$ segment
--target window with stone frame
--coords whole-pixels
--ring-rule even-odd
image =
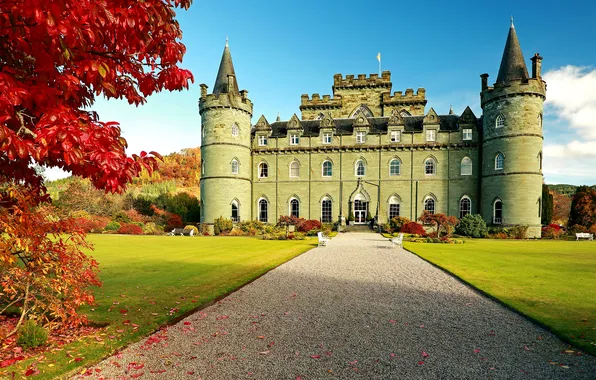
[[[325,144],[331,144],[332,142],[332,133],[330,132],[326,132],[322,134],[322,143]]]
[[[290,177],[296,178],[300,176],[300,165],[298,161],[292,161],[290,165]]]
[[[290,200],[290,216],[292,216],[298,218],[300,217],[299,205],[299,201],[295,198],[294,198]]]
[[[237,124],[233,124],[232,127],[231,132],[232,136],[238,136],[239,134],[239,126],[238,128]]]
[[[401,138],[401,132],[399,131],[391,131],[390,134],[390,141],[393,142],[400,142]]]
[[[323,162],[322,169],[322,176],[325,177],[331,177],[332,175],[332,169],[333,165],[331,161],[327,160]]]
[[[233,222],[240,222],[239,214],[239,210],[238,203],[235,201],[233,201],[231,207],[231,218]]]
[[[436,140],[436,130],[434,129],[430,129],[426,130],[426,141],[431,142],[437,141]]]
[[[495,122],[495,127],[498,128],[503,128],[505,124],[505,118],[503,114],[500,114],[496,117]]]
[[[259,221],[265,223],[269,222],[268,221],[268,204],[267,200],[263,199],[259,199]]]
[[[460,174],[463,176],[468,176],[472,175],[472,168],[473,170],[472,160],[468,157],[464,157],[461,162],[460,165]]]
[[[424,202],[424,210],[428,211],[429,213],[434,214],[435,212],[435,202],[434,198],[430,197],[427,197]]]
[[[471,213],[471,199],[466,196],[464,196],[460,201],[459,213],[459,217],[460,219],[467,215]]]
[[[267,178],[268,176],[268,164],[264,162],[261,162],[258,167],[258,170],[259,178]]]
[[[330,199],[326,198],[322,200],[321,205],[321,222],[324,223],[330,223],[333,221],[332,218],[332,202]]]
[[[503,222],[503,204],[501,200],[497,199],[493,204],[493,224],[502,224]]]
[[[267,140],[267,136],[263,135],[259,135],[258,138],[258,145],[261,146],[267,146],[268,142]]]
[[[366,132],[362,131],[358,131],[360,132],[356,132],[356,143],[361,144],[365,143],[366,139]]]
[[[425,175],[435,175],[436,173],[436,163],[434,159],[433,158],[430,158],[426,159],[424,164],[425,168]]]
[[[365,175],[366,171],[366,167],[363,161],[362,160],[358,160],[356,164],[356,176],[360,177]]]
[[[238,174],[239,172],[239,164],[237,160],[235,159],[233,159],[231,163],[231,168],[232,174]]]
[[[390,220],[396,217],[400,216],[400,204],[398,199],[394,196],[395,197],[391,197],[389,204],[389,216],[388,214],[389,220]]]
[[[297,134],[291,134],[290,137],[290,145],[299,145],[300,141],[300,136]]]
[[[391,160],[389,166],[389,175],[392,176],[399,176],[400,174],[400,161],[396,158],[395,158]]]
[[[463,137],[462,137],[464,141],[471,141],[473,138],[473,130],[469,128],[464,128],[463,130],[462,128],[462,133]]]
[[[496,156],[495,159],[495,170],[503,170],[504,166],[504,156],[503,154],[499,152]]]

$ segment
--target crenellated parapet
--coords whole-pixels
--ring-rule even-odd
[[[382,105],[394,105],[407,104],[422,103],[426,106],[427,101],[425,97],[426,90],[423,88],[419,88],[415,94],[413,89],[409,88],[411,89],[406,89],[405,94],[401,91],[397,91],[392,95],[389,93],[382,93]]]
[[[375,74],[371,74],[368,76],[365,74],[359,74],[355,77],[354,75],[347,75],[344,77],[340,74],[335,74],[334,79],[333,90],[341,89],[364,88],[381,87],[391,89],[392,84],[391,81],[391,75],[390,71],[383,71],[381,75]]]
[[[207,86],[203,84],[201,86],[201,96],[199,100],[199,111],[201,116],[205,110],[216,108],[234,108],[245,112],[252,116],[253,108],[253,104],[247,96],[248,91],[244,90],[240,91],[238,95],[231,93],[207,94]]]
[[[311,109],[322,109],[342,108],[342,98],[340,95],[331,97],[330,95],[324,95],[321,97],[318,93],[314,93],[311,98],[306,94],[301,95],[301,101],[300,110]]]
[[[486,86],[488,74],[482,74],[482,81],[481,104],[482,108],[487,103],[500,98],[523,95],[532,96],[538,96],[544,100],[546,96],[546,82],[540,78],[530,78],[526,80],[519,80],[506,83],[495,83],[493,87]]]

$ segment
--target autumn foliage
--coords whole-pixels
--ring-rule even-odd
[[[95,187],[112,192],[121,192],[143,169],[150,173],[157,167],[158,154],[142,152],[138,155],[127,156],[125,149],[127,145],[117,122],[103,122],[92,109],[96,96],[126,100],[133,105],[143,104],[147,96],[162,90],[181,90],[189,87],[193,74],[179,67],[186,49],[180,41],[182,33],[175,18],[175,7],[187,8],[192,0],[156,0],[134,1],[110,0],[14,0],[0,2],[0,221],[4,234],[0,236],[2,291],[0,295],[0,308],[15,307],[21,311],[21,319],[30,316],[49,326],[74,326],[85,320],[75,312],[78,306],[94,301],[88,286],[98,284],[96,263],[80,251],[87,246],[81,231],[69,220],[55,219],[46,208],[36,209],[39,204],[48,201],[42,177],[35,169],[35,165],[58,167],[90,180]],[[60,230],[68,234],[48,237]]]
[[[436,226],[437,237],[440,238],[441,237],[441,233],[444,229],[448,234],[453,232],[454,228],[457,223],[457,218],[453,216],[448,216],[444,214],[434,214],[424,210],[422,214],[418,220],[425,224],[430,224]]]

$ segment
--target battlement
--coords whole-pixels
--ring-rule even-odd
[[[492,100],[504,97],[508,97],[516,95],[530,95],[539,96],[545,99],[546,91],[546,83],[540,78],[530,78],[526,80],[518,80],[506,84],[502,83],[495,83],[493,87],[484,87],[488,76],[487,74],[486,77],[482,77],[483,83],[483,88],[481,94],[481,106]]]
[[[383,71],[380,78],[378,74],[371,74],[367,78],[366,74],[358,74],[356,79],[354,75],[348,75],[344,78],[341,74],[334,74],[334,80],[333,89],[342,88],[353,88],[374,87],[378,87],[391,88],[391,75],[390,71]]]
[[[310,100],[308,94],[301,94],[301,102],[300,109],[315,108],[323,108],[321,109],[330,108],[337,108],[342,106],[342,97],[338,95],[333,97],[332,99],[330,95],[324,95],[321,97],[318,93],[314,93]]]
[[[397,104],[417,102],[422,102],[426,103],[425,92],[427,91],[423,88],[420,88],[419,87],[415,95],[413,89],[409,88],[410,89],[406,89],[405,94],[401,91],[397,91],[392,95],[389,93],[382,93],[382,104]]]
[[[207,86],[203,84],[201,86],[201,96],[199,102],[199,111],[201,115],[204,111],[211,108],[234,108],[239,109],[248,113],[252,116],[253,104],[247,96],[248,91],[242,90],[239,95],[231,93],[211,94],[207,94]]]

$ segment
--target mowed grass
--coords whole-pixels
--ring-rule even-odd
[[[89,240],[95,244],[95,251],[89,252],[100,264],[100,277],[103,282],[103,287],[95,289],[96,305],[81,310],[94,325],[108,324],[106,328],[93,335],[54,351],[44,354],[46,358],[36,365],[42,373],[35,378],[55,378],[75,369],[90,365],[120,348],[138,340],[170,321],[208,302],[237,288],[279,265],[316,246],[316,239],[296,241],[268,241],[246,237],[191,237],[104,235],[89,235]],[[18,378],[31,363],[38,361],[37,357],[0,370],[0,377],[7,376],[14,371]]]
[[[405,243],[404,247],[425,259],[443,268],[529,317],[543,324],[556,334],[591,354],[596,354],[596,241],[560,241],[544,240],[539,241],[470,239],[464,245]]]

